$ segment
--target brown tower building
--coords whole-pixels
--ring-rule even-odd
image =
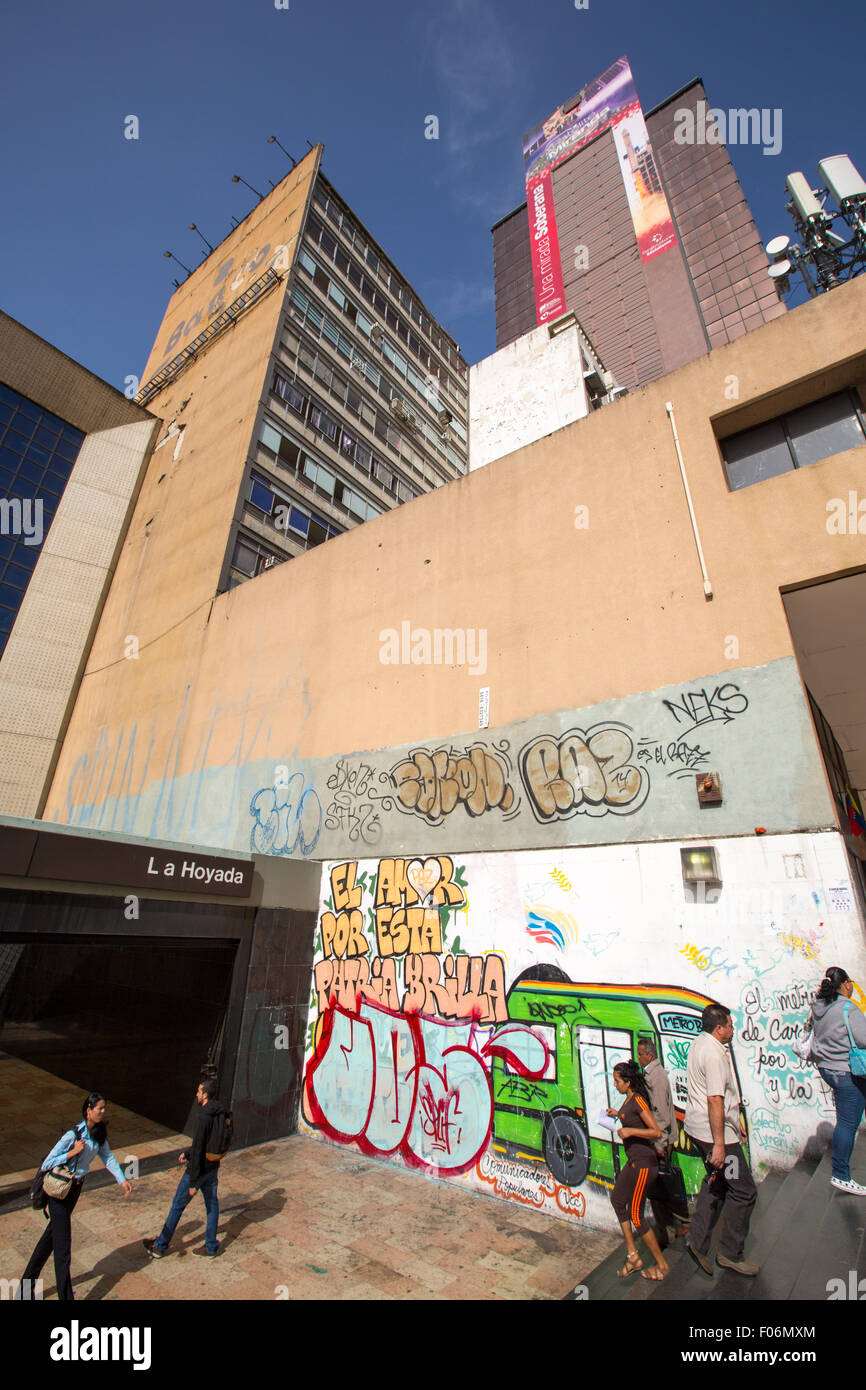
[[[701,79],[696,79],[642,117],[633,87],[627,87],[620,108],[608,103],[606,92],[621,90],[632,79],[626,58],[622,60],[525,139],[527,172],[548,178],[556,240],[553,273],[560,277],[560,312],[573,311],[619,384],[631,388],[647,383],[785,312],[767,275],[767,258],[725,145],[708,141],[703,120],[708,105]],[[493,227],[497,348],[503,347],[546,320],[539,306],[537,275],[534,279],[529,217],[526,202]],[[641,227],[641,208],[664,208],[668,234],[664,243],[648,251]],[[570,112],[591,110],[569,153],[568,130],[578,124]],[[692,112],[693,142],[678,143],[686,124],[683,112]]]

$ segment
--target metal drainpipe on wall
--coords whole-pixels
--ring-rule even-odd
[[[673,406],[671,402],[667,402],[665,407],[669,418],[691,522],[694,537],[702,573],[705,598],[709,601],[713,599],[713,589],[708,575],[697,523],[692,502],[689,486],[676,428]]]

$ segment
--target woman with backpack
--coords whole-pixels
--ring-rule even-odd
[[[57,1296],[60,1301],[72,1301],[74,1297],[70,1274],[71,1250],[71,1215],[80,1195],[85,1176],[96,1154],[129,1197],[132,1190],[107,1142],[106,1100],[100,1093],[91,1092],[82,1104],[82,1122],[64,1134],[42,1163],[40,1172],[49,1189],[43,1189],[45,1214],[48,1223],[33,1252],[22,1279],[22,1289],[30,1292],[53,1249]],[[58,1169],[62,1170],[55,1178],[54,1171]]]
[[[866,1048],[866,1018],[859,1008],[851,1002],[853,983],[844,969],[835,966],[828,969],[820,984],[812,1006],[810,1022],[813,1032],[809,1060],[816,1064],[823,1080],[833,1093],[836,1115],[832,1144],[832,1186],[850,1195],[866,1195],[866,1187],[850,1179],[850,1159],[858,1128],[866,1106],[866,1075],[852,1070],[852,1049]]]

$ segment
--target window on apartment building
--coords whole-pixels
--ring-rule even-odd
[[[327,413],[316,406],[312,406],[310,413],[310,422],[313,427],[331,440],[335,440],[337,435],[337,424]]]
[[[820,461],[833,455],[866,444],[863,412],[853,390],[845,390],[722,440],[720,444],[730,488],[736,490]]]
[[[274,503],[274,495],[270,488],[260,479],[253,475],[250,480],[247,495],[248,500],[259,509],[270,516]]]
[[[283,376],[279,373],[275,374],[273,391],[282,398],[290,408],[301,416],[305,415],[308,402],[308,398]],[[302,361],[305,349],[302,344],[300,351]],[[311,358],[310,365],[312,365],[312,354],[308,354]]]

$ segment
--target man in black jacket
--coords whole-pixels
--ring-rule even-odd
[[[158,1238],[143,1240],[144,1247],[152,1258],[160,1258],[167,1253],[168,1246],[183,1212],[199,1187],[202,1192],[206,1209],[206,1228],[205,1245],[192,1250],[194,1255],[212,1257],[218,1255],[217,1229],[219,1213],[218,1192],[218,1180],[220,1156],[214,1153],[213,1136],[217,1123],[224,1124],[217,1118],[225,1113],[225,1107],[217,1096],[217,1086],[214,1079],[203,1077],[198,1086],[195,1099],[201,1109],[197,1115],[192,1145],[189,1151],[180,1154],[179,1161],[187,1166],[179,1182],[168,1217]]]

